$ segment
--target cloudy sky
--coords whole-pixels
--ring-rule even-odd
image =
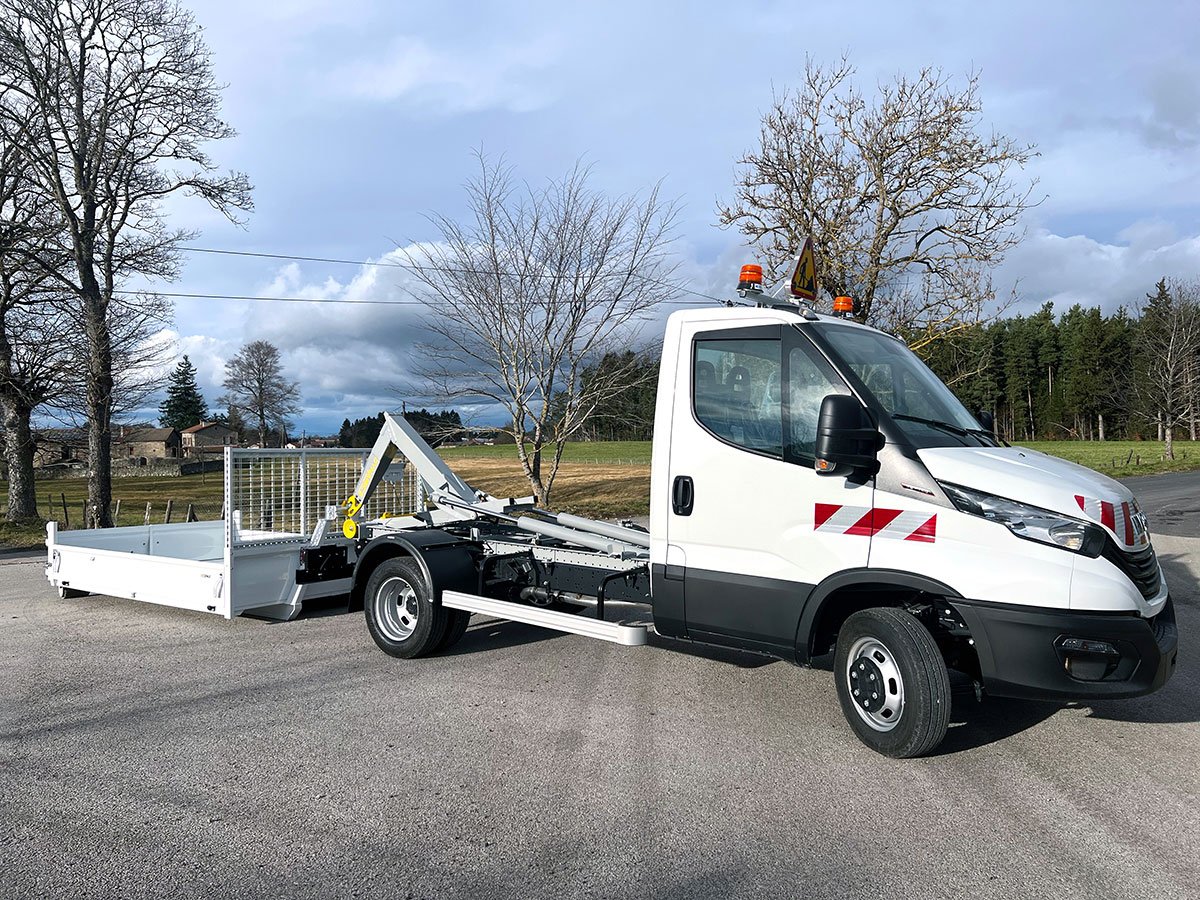
[[[1038,146],[1041,155],[1028,169],[1047,199],[1027,218],[1027,238],[996,273],[998,289],[1018,283],[1022,310],[1052,299],[1060,311],[1076,301],[1110,310],[1138,300],[1160,276],[1200,276],[1200,19],[1191,3],[717,3],[470,3],[338,0],[194,0],[224,92],[224,114],[241,134],[210,150],[219,163],[250,174],[256,207],[243,229],[232,226],[197,201],[171,201],[171,222],[200,232],[195,247],[383,262],[400,247],[437,237],[426,215],[464,213],[463,182],[473,174],[473,149],[501,155],[530,183],[561,175],[581,157],[593,166],[593,185],[615,194],[638,192],[657,181],[682,204],[677,251],[690,286],[708,293],[729,288],[739,266],[753,258],[736,234],[714,228],[715,201],[730,196],[736,156],[752,146],[773,89],[798,84],[806,53],[821,63],[848,52],[864,88],[931,64],[957,76],[980,72],[985,126]],[[400,405],[396,387],[410,384],[417,310],[407,306],[180,299],[174,329],[179,353],[191,354],[210,404],[219,394],[224,362],[246,341],[266,338],[281,348],[288,376],[300,382],[306,410],[297,423],[311,434],[333,432],[342,420]],[[404,270],[190,253],[174,292],[357,300],[406,298]]]

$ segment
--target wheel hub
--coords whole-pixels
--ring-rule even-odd
[[[853,705],[860,718],[876,731],[890,731],[899,723],[904,707],[904,685],[899,667],[890,649],[875,637],[863,637],[854,643],[848,655],[844,675]]]
[[[413,587],[406,579],[393,577],[384,582],[379,588],[374,599],[377,625],[386,637],[394,641],[402,641],[408,639],[414,633],[419,616],[419,600]]]
[[[868,712],[875,713],[883,707],[885,702],[885,689],[880,670],[873,660],[867,657],[861,657],[850,667],[849,678],[852,694],[856,703]]]

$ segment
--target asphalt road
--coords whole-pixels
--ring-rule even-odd
[[[887,761],[858,744],[842,720],[829,673],[736,654],[680,652],[671,647],[624,648],[513,624],[476,622],[453,654],[409,663],[385,657],[369,641],[361,616],[328,611],[288,623],[220,619],[111,598],[56,599],[37,560],[0,562],[0,896],[619,897],[1108,897],[1195,898],[1200,880],[1200,541],[1160,535],[1154,539],[1178,604],[1181,644],[1178,674],[1159,694],[1131,701],[1065,706],[955,696],[954,725],[939,755],[914,761]]]
[[[1154,533],[1196,538],[1200,536],[1200,470],[1192,472],[1133,477],[1122,480],[1134,493],[1147,516]]]

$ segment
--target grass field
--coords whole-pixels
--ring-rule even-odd
[[[1109,441],[1103,442],[1063,441],[1024,442],[1022,445],[1075,462],[1116,478],[1179,471],[1189,471],[1200,467],[1200,443],[1176,440],[1174,444],[1175,461],[1165,461],[1165,443],[1155,441]]]
[[[1164,461],[1165,446],[1162,442],[1146,441],[1118,441],[1096,442],[1074,441],[1021,442],[1024,446],[1064,458],[1117,477],[1175,471],[1186,471],[1200,467],[1200,444],[1184,441],[1175,441],[1175,461]],[[633,463],[649,464],[651,456],[651,441],[639,442],[607,442],[573,443],[566,445],[563,462],[618,464]],[[442,455],[449,460],[516,460],[516,450],[511,444],[482,447],[466,447],[443,450]]]
[[[118,525],[142,524],[145,520],[147,502],[151,504],[151,523],[161,523],[164,519],[167,501],[173,499],[172,521],[184,521],[189,503],[193,504],[198,518],[208,520],[219,519],[223,500],[223,480],[220,473],[208,473],[203,476],[114,478],[112,483],[114,504],[121,501]],[[67,521],[75,528],[81,527],[87,480],[81,477],[37,481],[37,501],[39,514],[43,520],[55,519],[62,526]],[[16,525],[0,522],[0,546],[38,546],[45,541],[45,526],[43,521],[27,525]],[[8,482],[0,481],[6,499]],[[65,495],[66,516],[62,508]]]
[[[651,459],[651,441],[638,441],[634,442],[582,442],[565,444],[563,462],[572,462],[610,464],[649,464]],[[499,445],[447,448],[439,451],[443,457],[452,461],[462,459],[516,459],[516,449],[514,445]]]
[[[649,513],[650,442],[597,442],[569,444],[552,490],[553,508],[600,519]],[[121,500],[119,525],[142,524],[148,502],[152,504],[151,522],[162,522],[168,498],[174,501],[173,521],[183,521],[189,503],[194,504],[199,519],[216,519],[222,506],[222,478],[210,472],[207,476],[118,478],[113,480],[113,498]],[[1161,442],[1126,441],[1122,442],[1030,442],[1023,445],[1065,458],[1118,478],[1200,468],[1200,444],[1176,441],[1174,461],[1161,461],[1165,451]],[[468,482],[497,496],[527,496],[530,492],[511,444],[486,447],[452,448],[442,454]],[[78,528],[87,491],[84,478],[38,481],[39,514],[63,522],[62,498],[65,494],[70,523]],[[0,547],[39,546],[44,542],[44,521],[18,525],[0,522]],[[7,494],[7,483],[0,481],[0,488]]]

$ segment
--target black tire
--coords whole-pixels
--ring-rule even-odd
[[[462,638],[469,624],[472,614],[465,610],[447,609],[448,620],[445,634],[435,651],[440,652],[450,649]]]
[[[59,585],[57,592],[60,599],[70,599],[86,597],[90,595],[88,591],[85,591]]]
[[[439,603],[432,603],[430,587],[420,566],[410,557],[398,557],[385,560],[376,567],[367,581],[364,598],[364,612],[368,630],[378,647],[391,656],[409,659],[435,652],[446,633],[449,612]]]
[[[845,717],[861,741],[873,750],[891,758],[911,758],[927,754],[940,744],[948,730],[951,708],[950,682],[946,665],[933,636],[908,611],[892,608],[872,608],[851,614],[838,633],[834,670],[838,696]]]

